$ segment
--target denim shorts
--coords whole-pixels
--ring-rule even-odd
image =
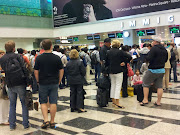
[[[164,73],[152,73],[152,72],[148,70],[149,71],[146,71],[143,77],[143,87],[148,87],[149,88],[150,87],[152,83],[157,87],[155,88],[162,88],[163,86],[163,81]]]
[[[49,103],[52,104],[57,104],[58,96],[58,90],[59,84],[52,84],[50,85],[40,85],[39,88],[39,100],[40,104],[44,104],[48,103],[48,96],[49,98]]]

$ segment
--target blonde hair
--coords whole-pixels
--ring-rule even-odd
[[[0,54],[5,54],[5,51],[1,50],[0,49]]]
[[[13,52],[13,50],[15,47],[15,42],[11,40],[9,41],[6,43],[5,42],[5,46],[6,52]]]
[[[112,43],[112,47],[115,48],[119,48],[121,43],[120,42],[119,40],[113,40]]]
[[[69,54],[70,59],[78,59],[79,58],[79,54],[77,50],[75,49],[71,50],[71,52]]]

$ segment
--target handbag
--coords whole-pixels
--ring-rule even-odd
[[[6,89],[6,87],[2,82],[0,85],[0,99],[8,100],[9,99],[8,96]]]
[[[134,76],[134,73],[130,66],[129,62],[127,65],[128,73],[128,77]]]
[[[25,104],[28,109],[29,110],[33,110],[33,100],[32,91],[29,89],[26,90]]]

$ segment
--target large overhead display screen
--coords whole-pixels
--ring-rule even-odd
[[[54,25],[55,27],[59,27],[65,25],[75,24],[87,22],[93,22],[95,21],[108,19],[121,17],[140,14],[153,12],[167,10],[171,9],[180,8],[180,0],[53,0],[54,20]]]

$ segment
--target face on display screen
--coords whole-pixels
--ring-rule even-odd
[[[160,0],[112,0],[53,0],[54,18],[54,23],[55,27],[66,25],[81,23],[108,19],[121,17],[134,15],[147,13],[166,10],[172,9],[179,8],[180,2],[179,0],[172,0],[170,1]]]

